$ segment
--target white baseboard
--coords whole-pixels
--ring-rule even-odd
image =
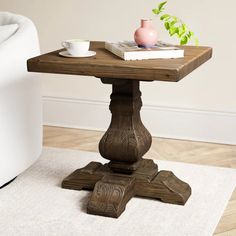
[[[236,144],[236,113],[231,112],[211,111],[180,108],[163,107],[144,104],[141,113],[143,122],[153,136],[158,137],[191,140],[217,143],[232,144]],[[95,130],[100,130],[105,131],[109,125],[111,116],[108,108],[109,104],[108,102],[65,98],[51,97],[43,97],[44,124],[47,125],[73,128],[77,128]]]

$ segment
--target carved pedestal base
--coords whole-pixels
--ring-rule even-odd
[[[150,148],[152,141],[151,135],[142,123],[140,115],[140,110],[142,106],[141,95],[139,88],[139,80],[131,80],[109,79],[103,78],[101,82],[112,84],[111,102],[109,107],[112,114],[111,122],[109,127],[102,138],[99,143],[99,151],[102,157],[111,161],[107,164],[103,165],[97,162],[92,162],[85,167],[77,170],[70,175],[63,181],[62,186],[64,188],[79,190],[84,189],[93,190],[92,196],[88,204],[87,209],[88,213],[117,218],[125,209],[127,202],[134,196],[148,197],[159,199],[164,202],[184,205],[191,194],[191,189],[189,185],[180,180],[170,171],[158,171],[157,165],[151,160],[141,159]]]
[[[67,177],[62,183],[63,188],[79,190],[85,189],[89,190],[93,190],[93,193],[87,207],[87,212],[91,214],[99,215],[117,218],[125,209],[127,203],[133,196],[137,196],[155,198],[167,203],[170,203],[184,205],[191,194],[191,189],[189,185],[179,179],[170,171],[162,171],[158,172],[158,167],[152,160],[142,159],[138,169],[131,174],[113,173],[107,164],[103,165],[97,162],[91,162],[86,167],[77,170]]]

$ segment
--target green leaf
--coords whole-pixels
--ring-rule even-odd
[[[172,26],[176,24],[177,22],[178,21],[174,20],[170,22],[171,27]]]
[[[190,31],[189,30],[189,34],[191,37],[194,36],[194,32]]]
[[[185,32],[187,31],[187,27],[186,24],[182,24],[182,27]]]
[[[179,36],[180,37],[186,33],[186,29],[183,27],[183,25],[179,27],[178,37]]]
[[[177,33],[178,35],[178,28],[174,27],[175,26],[170,26],[169,31],[170,36],[172,36]]]
[[[169,14],[166,14],[162,15],[160,19],[163,20],[167,20],[171,17],[170,16]]]
[[[166,30],[169,30],[170,27],[169,22],[165,22],[165,25],[164,23]]]
[[[181,38],[181,34],[182,35],[180,27],[178,28],[177,37],[180,38]]]
[[[156,9],[152,9],[152,12],[156,15],[160,14],[160,13],[159,9],[155,8]]]
[[[183,45],[187,44],[188,42],[188,37],[187,36],[183,36],[181,39],[180,44]]]
[[[198,46],[199,45],[199,41],[198,38],[195,37],[194,39],[195,41],[195,45]]]
[[[161,11],[166,3],[168,2],[166,1],[162,2],[158,5],[159,12],[160,11]]]

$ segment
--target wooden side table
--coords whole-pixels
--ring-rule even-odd
[[[127,203],[133,196],[137,196],[155,198],[164,202],[184,205],[191,194],[191,189],[189,185],[179,179],[170,171],[158,171],[158,166],[151,160],[141,158],[149,149],[151,145],[152,139],[150,134],[143,124],[140,117],[140,110],[142,106],[141,95],[139,87],[140,81],[164,81],[177,82],[183,78],[192,71],[212,57],[212,49],[208,47],[203,47],[185,46],[185,57],[180,59],[167,59],[132,61],[124,61],[104,49],[104,42],[91,42],[91,49],[97,52],[96,57],[90,58],[63,58],[58,55],[59,50],[30,59],[27,63],[28,67],[28,71],[37,72],[94,76],[101,79],[102,83],[108,84],[112,84],[112,90],[110,108],[112,115],[110,126],[100,141],[99,146],[99,151],[102,157],[111,161],[104,165],[97,162],[92,162],[83,168],[76,170],[62,181],[62,187],[64,188],[80,190],[84,189],[93,190],[92,195],[87,207],[87,212],[93,214],[113,217],[117,218],[125,209]]]

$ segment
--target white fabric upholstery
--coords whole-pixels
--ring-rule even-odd
[[[0,44],[0,186],[4,185],[31,165],[40,155],[42,147],[42,113],[40,87],[39,81],[34,74],[27,72],[26,60],[39,54],[39,46],[37,32],[32,21],[23,16],[13,14],[6,12],[0,12],[0,25],[14,24],[18,24],[19,28],[12,36]]]
[[[19,24],[10,24],[8,25],[0,25],[0,44],[6,40],[14,34],[17,30],[19,26],[17,25]]]

